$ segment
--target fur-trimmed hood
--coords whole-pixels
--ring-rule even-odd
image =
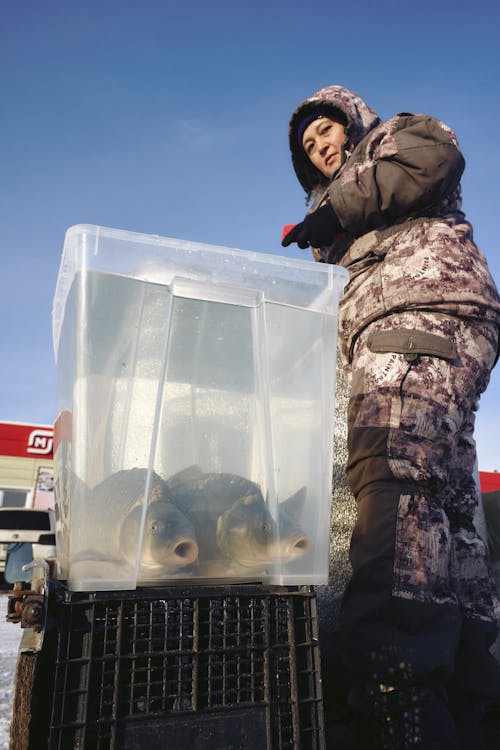
[[[347,138],[345,148],[347,152],[351,152],[367,133],[381,122],[379,116],[355,93],[340,85],[331,85],[323,88],[302,102],[292,114],[289,126],[289,140],[293,166],[299,181],[308,195],[316,188],[328,184],[329,180],[311,163],[298,140],[298,130],[305,117],[319,109],[323,113],[333,119],[341,113],[342,119],[346,118],[348,123],[346,128]]]

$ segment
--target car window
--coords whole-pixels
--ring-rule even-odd
[[[7,530],[25,529],[34,530],[51,530],[50,517],[47,512],[32,510],[17,511],[4,508],[0,510],[0,528]]]

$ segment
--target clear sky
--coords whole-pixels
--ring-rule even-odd
[[[0,217],[1,295],[0,420],[51,423],[55,418],[55,369],[51,339],[51,307],[65,231],[72,224],[87,223],[278,254],[288,253],[280,245],[282,225],[302,219],[305,199],[291,168],[287,142],[287,120],[298,102],[324,85],[340,82],[359,93],[384,119],[399,111],[427,112],[454,127],[468,164],[463,181],[464,208],[498,284],[500,280],[499,205],[500,56],[498,49],[500,6],[490,0],[421,0],[414,2],[360,0],[356,3],[279,0],[0,0]],[[481,470],[500,469],[500,365],[481,403],[476,432]],[[288,255],[308,258],[308,251],[292,249]]]

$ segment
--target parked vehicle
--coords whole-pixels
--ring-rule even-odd
[[[55,556],[55,522],[54,511],[28,508],[6,507],[0,507],[0,577],[11,583],[17,580],[30,580],[30,573],[22,573],[21,566],[34,559],[40,558],[44,559]]]

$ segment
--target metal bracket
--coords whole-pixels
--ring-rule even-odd
[[[22,571],[32,570],[31,588],[24,588],[24,582],[16,582],[8,595],[7,616],[7,622],[20,623],[23,632],[20,645],[20,652],[39,652],[42,647],[47,618],[48,604],[48,587],[49,565],[45,560],[37,559],[23,566]]]

